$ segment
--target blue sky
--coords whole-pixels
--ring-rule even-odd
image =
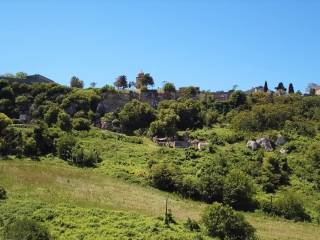
[[[84,80],[87,86],[92,82],[97,82],[98,86],[112,84],[117,75],[126,74],[129,80],[134,80],[136,75],[140,70],[151,73],[159,87],[164,81],[174,82],[177,87],[191,85],[196,85],[205,90],[229,90],[236,84],[241,89],[246,89],[263,84],[266,79],[270,87],[274,87],[281,80],[286,86],[292,81],[296,89],[304,90],[307,84],[311,82],[320,83],[320,1],[304,0],[149,0],[82,0],[55,0],[0,0],[0,13],[0,73],[24,71],[30,74],[40,73],[62,84],[68,84],[70,78],[73,74]]]

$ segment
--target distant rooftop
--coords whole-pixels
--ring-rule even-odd
[[[27,84],[40,83],[54,83],[54,81],[42,75],[38,74],[33,74],[35,75],[29,75],[25,78],[21,78],[8,76],[0,76],[0,79],[10,81],[18,82],[22,82]]]

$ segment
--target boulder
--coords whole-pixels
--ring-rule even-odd
[[[247,147],[254,151],[258,149],[259,148],[259,144],[255,141],[253,140],[251,140],[247,142]]]
[[[269,138],[265,137],[261,138],[256,141],[260,146],[264,148],[265,151],[269,152],[273,151],[272,143],[271,142]]]
[[[275,143],[276,146],[284,145],[287,141],[285,137],[280,135],[279,135]]]

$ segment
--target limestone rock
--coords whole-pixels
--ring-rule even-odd
[[[269,138],[265,137],[261,138],[256,141],[260,146],[264,148],[265,151],[269,152],[273,151],[272,143],[271,142]]]
[[[255,141],[251,140],[247,142],[247,147],[254,151],[258,149],[259,148],[259,144]]]

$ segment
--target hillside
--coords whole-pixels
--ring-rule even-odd
[[[1,222],[7,217],[17,214],[31,215],[45,223],[53,233],[59,235],[58,239],[76,239],[82,234],[85,239],[105,239],[101,233],[108,234],[106,239],[129,239],[135,237],[134,239],[155,239],[159,236],[175,237],[171,239],[193,239],[194,234],[187,232],[181,224],[189,217],[198,219],[205,205],[200,203],[182,199],[177,196],[165,193],[151,188],[128,183],[114,178],[107,177],[97,169],[81,169],[70,166],[56,159],[44,158],[39,162],[17,159],[0,162],[0,181],[8,190],[9,201],[0,205],[1,215]],[[246,218],[257,228],[258,235],[264,240],[279,239],[316,240],[320,233],[320,229],[317,225],[305,223],[297,223],[277,218],[266,217],[259,213],[254,214],[246,214]],[[173,225],[171,229],[164,229],[162,221],[157,218],[164,215],[165,200],[169,195],[169,207],[178,221],[178,225]],[[129,230],[123,231],[117,227],[121,222]],[[150,230],[157,226],[158,231]],[[140,231],[144,228],[144,234]]]
[[[26,234],[38,234],[60,239],[208,239],[253,240],[257,237],[264,239],[316,239],[319,233],[320,213],[320,124],[320,97],[289,93],[283,87],[276,93],[269,91],[247,93],[232,90],[228,99],[219,100],[195,87],[184,88],[181,96],[149,102],[152,98],[144,99],[136,93],[133,99],[125,97],[118,106],[113,99],[122,94],[133,95],[125,89],[117,89],[110,87],[84,89],[80,79],[73,77],[72,88],[55,84],[37,83],[32,85],[0,81],[0,207],[1,213],[0,226],[2,238],[19,239]],[[140,87],[139,91],[147,94],[155,92],[147,90],[152,78],[149,74],[139,73],[135,86]],[[175,96],[174,84],[165,84],[163,91]],[[168,196],[171,211],[166,211],[165,201]],[[101,112],[101,105],[105,106]]]

